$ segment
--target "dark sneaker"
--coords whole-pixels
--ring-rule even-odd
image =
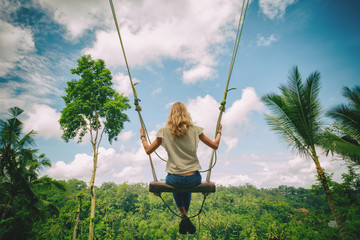
[[[186,234],[187,233],[186,226],[184,219],[183,217],[181,221],[180,220],[179,228],[179,232],[182,234]]]
[[[184,221],[184,224],[186,229],[190,234],[194,234],[196,232],[196,228],[195,227],[189,218],[185,215],[184,214],[182,221]]]

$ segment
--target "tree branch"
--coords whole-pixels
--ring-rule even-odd
[[[93,107],[95,108],[95,112],[96,126],[96,131],[95,144],[96,144],[98,136],[99,124],[98,113],[97,112],[96,105]]]
[[[97,148],[99,148],[100,143],[102,139],[103,134],[105,129],[105,126],[102,130],[101,135],[100,133],[100,138],[98,143]]]
[[[95,142],[93,140],[92,128],[92,124],[91,117],[89,114],[89,129],[91,140],[90,139],[91,143]]]

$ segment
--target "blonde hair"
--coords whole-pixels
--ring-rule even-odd
[[[190,115],[187,110],[186,106],[182,103],[180,102],[176,102],[176,103],[172,105],[167,123],[167,127],[171,132],[174,137],[178,137],[179,138],[184,137],[187,133],[189,128],[193,126],[193,123]]]

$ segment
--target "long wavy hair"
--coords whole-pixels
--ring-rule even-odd
[[[193,126],[193,123],[190,115],[186,107],[183,103],[179,102],[177,102],[172,105],[169,115],[167,123],[167,127],[171,132],[174,137],[180,138],[184,137],[187,133],[189,128]]]

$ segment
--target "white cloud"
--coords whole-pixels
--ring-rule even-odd
[[[32,96],[28,94],[24,93],[22,93],[18,94],[16,91],[19,87],[20,84],[15,82],[9,82],[7,83],[2,83],[0,90],[0,112],[3,115],[8,112],[8,109],[16,106],[22,108],[25,112],[25,113],[29,111],[32,107],[31,104],[40,100],[37,96]],[[42,102],[48,103],[45,98]]]
[[[261,184],[267,186],[287,185],[300,186],[309,186],[315,183],[315,177],[316,173],[315,169],[310,161],[300,157],[301,156],[296,156],[291,159],[284,162],[276,162],[258,163],[259,165],[264,166],[264,171],[259,173],[259,180],[261,180]]]
[[[123,142],[129,141],[134,135],[135,135],[133,131],[129,130],[129,131],[122,132],[119,137],[119,139]]]
[[[121,93],[125,96],[129,96],[131,93],[132,95],[132,89],[130,81],[129,76],[122,74],[124,73],[118,72],[113,78],[114,85],[114,89],[121,94]],[[132,79],[134,84],[140,82],[135,78],[133,79]]]
[[[263,104],[253,88],[248,87],[248,88],[243,89],[241,99],[236,100],[225,112],[222,119],[223,131],[225,131],[223,135],[223,139],[226,145],[228,146],[227,151],[229,151],[237,145],[239,137],[252,127],[250,119],[252,112],[262,112],[264,107]],[[218,117],[220,104],[214,98],[207,94],[205,97],[199,97],[189,100],[187,107],[191,115],[193,120],[196,124],[205,128],[205,134],[212,138],[214,134]]]
[[[257,36],[257,46],[260,47],[264,46],[266,47],[271,46],[272,43],[279,41],[279,37],[277,37],[273,34],[272,33],[269,37],[265,38],[265,37],[260,35],[259,33]]]
[[[317,173],[315,165],[311,159],[306,159],[297,155],[293,156],[286,153],[271,155],[271,152],[269,155],[259,156],[255,154],[245,154],[233,156],[229,155],[219,155],[220,162],[217,165],[213,172],[213,181],[219,184],[227,186],[230,185],[242,185],[249,183],[259,188],[263,187],[268,188],[276,187],[280,185],[283,185],[308,188],[317,183],[316,180]],[[341,174],[347,171],[343,161],[337,161],[323,155],[320,155],[320,164],[328,174],[334,173],[333,180],[341,183]],[[225,158],[226,162],[222,163]]]
[[[220,54],[225,54],[218,48],[228,41],[233,41],[234,31],[239,13],[241,3],[237,1],[207,1],[203,0],[195,1],[168,1],[162,0],[157,4],[147,1],[122,1],[121,4],[115,2],[115,7],[117,12],[120,29],[125,47],[126,55],[130,66],[144,66],[150,64],[160,64],[163,59],[173,59],[185,62],[183,69],[183,83],[192,83],[213,77],[216,72],[215,67],[217,63],[216,57]],[[96,58],[101,58],[113,66],[124,65],[121,48],[114,25],[110,24],[108,29],[96,31],[96,40],[91,48],[84,49],[84,53],[89,53]],[[206,5],[206,11],[203,10]]]
[[[204,128],[205,130],[205,134],[212,138],[215,133],[216,129],[217,118],[219,114],[219,108],[220,104],[211,96],[209,95],[204,96],[206,97],[202,97],[198,96],[198,97],[194,99],[190,99],[187,104],[187,107],[190,114],[194,123]]]
[[[265,15],[272,20],[276,18],[282,18],[285,13],[286,9],[288,6],[293,4],[296,3],[296,0],[259,0],[259,6],[263,14]]]
[[[107,149],[102,147],[99,148],[98,166],[96,176],[96,185],[100,185],[104,182],[109,181],[114,181],[114,176],[120,182],[126,181],[131,182],[142,182],[147,181],[146,177],[139,176],[139,173],[143,172],[143,164],[145,167],[144,171],[151,173],[149,166],[145,164],[148,161],[145,153],[138,144],[137,150],[132,150],[117,152],[112,148]],[[93,167],[93,156],[85,153],[80,154],[76,154],[74,158],[71,162],[67,163],[63,161],[59,161],[52,165],[53,166],[44,173],[56,179],[65,179],[78,178],[89,183]],[[131,176],[131,171],[135,175]]]
[[[10,23],[0,20],[0,76],[5,78],[2,82],[0,92],[0,112],[3,113],[9,108],[16,106],[21,107],[25,112],[29,111],[34,103],[49,104],[53,101],[48,97],[51,95],[59,95],[60,92],[55,83],[63,78],[57,74],[57,70],[61,71],[61,66],[68,63],[60,53],[54,56],[52,51],[46,51],[43,56],[37,55],[36,47],[34,41],[32,32],[30,28],[26,28],[15,26]],[[19,7],[19,5],[11,2],[0,2],[4,5],[0,12],[4,19],[9,18]],[[58,64],[55,69],[52,61],[54,57],[62,63]]]
[[[264,108],[264,104],[260,101],[260,97],[256,95],[255,89],[250,87],[243,89],[241,99],[235,101],[230,108],[228,108],[224,114],[222,121],[225,133],[223,134],[227,136],[226,142],[234,142],[230,139],[237,139],[243,134],[248,131],[250,127],[253,127],[253,123],[251,122],[250,118],[253,112],[262,112]],[[237,145],[232,144],[228,144],[228,151]]]
[[[217,56],[224,53],[220,48],[228,41],[233,41],[235,33],[233,28],[236,27],[242,3],[234,0],[221,0],[209,1],[203,0],[193,1],[189,0],[180,2],[161,0],[155,4],[149,1],[138,1],[124,0],[122,1],[114,1],[115,8],[119,25],[123,40],[128,61],[131,66],[144,66],[150,64],[161,64],[163,59],[173,59],[185,62],[183,69],[183,83],[193,83],[213,78],[216,74]],[[124,66],[124,60],[109,5],[106,1],[86,0],[70,1],[72,0],[54,1],[37,0],[41,7],[53,16],[54,20],[65,27],[67,39],[77,40],[88,31],[95,31],[96,39],[92,46],[83,50],[84,53],[89,53],[95,58],[102,58],[111,66]],[[206,5],[206,11],[203,10]]]
[[[249,153],[236,154],[236,156],[230,155],[227,153],[221,157],[224,159],[226,159],[224,163],[226,167],[227,166],[230,166],[231,164],[238,163],[251,163],[256,162],[257,164],[260,162],[258,162],[260,158],[257,154],[253,153],[249,154]]]
[[[309,187],[316,182],[316,169],[314,163],[310,160],[297,156],[290,157],[286,154],[283,154],[283,159],[276,158],[270,160],[268,156],[259,156],[255,154],[245,154],[237,160],[233,161],[229,164],[225,163],[219,163],[213,171],[213,176],[212,180],[218,185],[233,186],[243,185],[249,183],[258,187],[276,187],[280,185],[285,185],[299,187]],[[107,181],[113,181],[118,183],[125,182],[133,183],[138,182],[148,182],[152,180],[148,156],[145,154],[139,141],[135,149],[124,151],[118,153],[112,148],[106,149],[101,147],[99,157],[97,174],[95,183],[98,186]],[[46,171],[46,174],[57,179],[65,179],[76,178],[84,181],[89,182],[91,176],[92,164],[92,156],[88,154],[83,153],[75,155],[74,160],[68,163],[61,161],[56,162],[51,168]],[[334,161],[324,156],[320,156],[320,163],[327,173],[331,173],[335,172],[334,181],[340,181],[340,174],[346,171],[342,161]],[[153,159],[159,180],[167,174],[163,171],[165,163],[159,161],[153,153]],[[204,160],[201,164],[205,170],[209,162],[209,152],[205,153],[200,145],[198,153],[199,157]],[[245,173],[230,174],[239,167],[233,164],[245,164],[238,168],[243,168],[247,169]],[[160,148],[160,155],[166,156],[164,149]],[[229,158],[220,155],[218,159],[225,159]],[[223,171],[224,166],[232,170]],[[151,136],[155,135],[155,131],[151,131]],[[259,165],[260,169],[255,167]]]
[[[113,25],[110,18],[111,11],[109,6],[106,1],[91,0],[77,0],[75,1],[71,0],[53,1],[41,0],[37,0],[41,7],[49,12],[53,17],[55,21],[62,25],[66,28],[66,37],[73,40],[81,36],[87,30],[92,30],[96,28],[102,28],[111,24]]]
[[[205,80],[216,77],[216,71],[211,67],[204,65],[197,65],[190,69],[185,71],[183,71],[183,82],[186,84],[191,83],[195,83],[201,80]]]
[[[310,187],[311,185],[316,183],[316,179],[317,173],[315,165],[311,159],[306,159],[299,156],[295,156],[285,161],[271,161],[265,162],[261,161],[255,163],[263,167],[264,170],[253,173],[258,181],[256,186],[271,187],[282,185],[294,186],[299,187]],[[338,181],[342,180],[340,178],[341,174],[345,171],[344,162],[342,161],[335,161],[330,158],[320,154],[320,163],[327,173],[335,173],[334,180]]]
[[[35,50],[35,46],[31,30],[18,27],[12,25],[4,21],[0,20],[0,77],[5,76],[11,69],[15,67],[16,63],[20,61],[28,54]]]
[[[60,129],[60,125],[58,121],[59,121],[61,114],[52,108],[47,105],[39,104],[34,104],[32,110],[24,113],[29,117],[24,121],[24,129],[26,133],[31,130],[35,130],[39,135],[47,139],[53,137],[61,138],[62,133]]]
[[[144,169],[140,167],[128,166],[129,167],[125,167],[121,172],[112,174],[114,175],[112,176],[116,178],[120,178],[124,181],[131,183],[139,182],[143,180],[144,178],[145,177],[141,177],[143,170]]]
[[[112,148],[106,149],[102,147],[100,147],[99,150],[98,166],[97,173],[100,175],[106,175],[110,173],[108,172],[112,172],[114,171],[114,167],[119,163],[123,161],[123,159],[119,158],[121,156]]]
[[[89,155],[84,153],[82,154],[77,154],[75,155],[75,159],[71,162],[70,163],[66,163],[63,161],[59,161],[52,165],[52,167],[46,171],[46,174],[56,179],[68,179],[75,178],[88,182],[90,181],[91,172],[93,163],[92,158],[93,157]]]
[[[217,178],[214,179],[214,182],[216,182],[216,184],[226,186],[235,186],[244,185],[248,183],[252,183],[255,181],[247,175],[230,175],[226,176]]]
[[[49,105],[54,103],[54,96],[59,96],[61,92],[56,86],[57,85],[55,77],[43,62],[44,58],[36,55],[28,56],[21,63],[17,64],[17,68],[21,70],[12,72],[12,75],[23,80],[19,82],[11,80],[1,83],[0,94],[0,113],[6,112],[8,108],[16,106],[22,108],[26,113],[32,111],[34,104],[43,105]]]
[[[224,135],[223,140],[227,146],[227,152],[229,152],[229,151],[237,146],[239,139],[238,137],[231,137],[225,136]]]

